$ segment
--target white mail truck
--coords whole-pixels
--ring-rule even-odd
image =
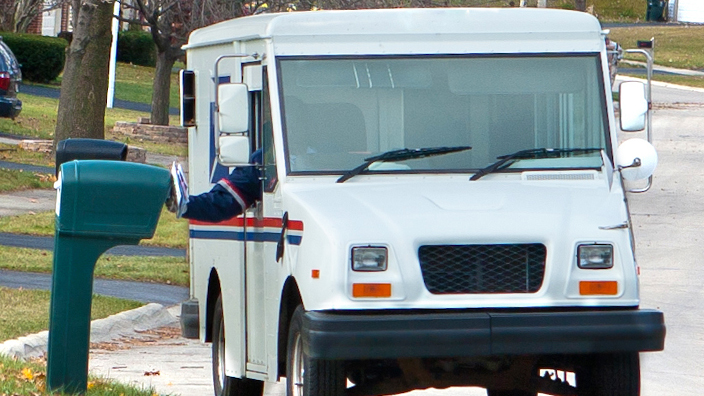
[[[620,113],[615,115],[604,34],[597,19],[585,13],[544,9],[441,8],[302,12],[257,15],[224,22],[193,31],[187,44],[187,70],[182,73],[182,123],[189,128],[189,180],[191,193],[206,192],[235,166],[259,166],[263,197],[243,215],[218,223],[190,221],[191,299],[182,305],[183,334],[212,344],[215,395],[261,396],[264,383],[286,379],[287,396],[387,395],[431,387],[474,386],[486,388],[489,395],[639,395],[640,386],[639,352],[663,350],[665,329],[662,312],[639,308],[639,272],[627,199],[629,190],[647,191],[657,158],[649,138],[649,84],[634,82],[620,85]],[[248,163],[255,150],[263,150],[263,163]]]

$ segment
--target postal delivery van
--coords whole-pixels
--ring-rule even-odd
[[[585,13],[543,9],[459,8],[298,12],[259,15],[222,22],[193,32],[187,45],[187,69],[182,76],[182,122],[189,127],[189,178],[191,193],[204,192],[236,166],[259,166],[263,193],[256,205],[238,217],[218,223],[190,221],[191,299],[182,306],[183,334],[212,343],[215,395],[262,396],[263,383],[286,379],[287,395],[385,395],[432,387],[480,386],[491,395],[639,395],[639,352],[663,350],[665,330],[662,312],[639,308],[638,268],[627,201],[627,190],[647,191],[657,155],[647,140],[618,132],[643,131],[649,118],[648,85],[639,82],[621,84],[619,119],[615,116],[604,35],[597,19]],[[251,153],[262,149],[263,163],[249,164]]]

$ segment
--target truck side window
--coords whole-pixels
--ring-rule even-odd
[[[277,182],[277,178],[275,154],[273,139],[273,132],[271,116],[271,107],[267,77],[267,71],[264,67],[263,76],[262,103],[262,115],[261,119],[262,125],[262,142],[263,152],[264,170],[263,174],[264,180],[264,192],[271,192],[275,189]]]

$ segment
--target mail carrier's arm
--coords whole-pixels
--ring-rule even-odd
[[[186,212],[181,216],[189,219],[212,222],[217,222],[229,219],[240,214],[261,197],[261,183],[259,179],[259,172],[256,166],[235,168],[228,177],[222,179],[208,192],[197,195],[190,195]]]
[[[261,150],[256,150],[249,159],[252,166],[237,167],[226,177],[220,180],[210,191],[197,195],[188,195],[188,189],[183,175],[179,169],[179,165],[175,163],[172,169],[172,179],[173,185],[171,193],[166,201],[166,205],[169,211],[176,213],[177,217],[183,217],[194,220],[210,222],[220,222],[237,216],[261,198],[262,193],[260,171],[258,166],[262,161],[262,155]]]

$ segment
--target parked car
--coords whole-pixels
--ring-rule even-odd
[[[22,77],[20,66],[16,58],[8,46],[2,40],[0,36],[0,117],[8,117],[14,119],[21,111],[22,107],[22,103],[17,97]]]

